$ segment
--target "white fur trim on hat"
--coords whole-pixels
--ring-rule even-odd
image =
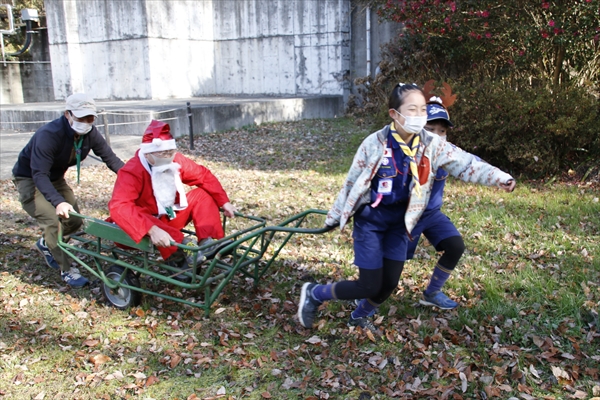
[[[162,140],[159,138],[154,138],[151,143],[142,143],[140,146],[140,152],[146,154],[159,151],[170,150],[176,149],[176,143],[175,139],[166,140]]]

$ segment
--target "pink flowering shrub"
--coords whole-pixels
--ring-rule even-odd
[[[451,141],[493,163],[517,174],[522,173],[533,176],[552,174],[590,162],[600,164],[600,17],[600,0],[570,0],[567,8],[561,0],[541,0],[523,2],[519,0],[494,1],[488,0],[363,0],[376,8],[382,18],[402,23],[406,26],[399,38],[383,48],[380,75],[358,79],[359,96],[350,100],[350,113],[378,116],[376,124],[387,123],[387,95],[396,82],[415,82],[421,85],[430,79],[449,83],[459,98],[449,111],[456,128],[449,135]]]
[[[578,87],[586,80],[598,82],[600,78],[600,68],[590,71],[593,62],[597,67],[600,54],[600,45],[598,41],[600,30],[600,0],[571,0],[566,3],[561,0],[542,0],[532,1],[510,0],[503,1],[493,0],[369,0],[370,5],[375,6],[381,18],[405,24],[405,35],[419,37],[424,50],[432,53],[444,64],[460,64],[479,71],[494,79],[498,73],[512,78],[532,79],[543,84],[563,84],[570,80],[579,80]],[[399,46],[405,46],[401,40]]]

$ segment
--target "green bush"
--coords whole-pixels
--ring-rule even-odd
[[[458,2],[454,0],[356,0],[362,4],[374,7],[382,18],[404,24],[404,29],[400,36],[383,49],[380,75],[356,80],[360,94],[350,102],[350,113],[370,115],[379,124],[387,122],[387,96],[396,82],[414,82],[421,85],[433,78],[439,86],[444,81],[449,83],[459,98],[449,111],[456,128],[451,132],[450,141],[515,174],[523,174],[535,178],[574,170],[583,177],[590,171],[600,169],[600,63],[600,27],[598,23],[598,0],[575,0],[566,8],[561,0],[545,0],[535,2],[484,0],[469,0]]]
[[[477,155],[494,165],[518,175],[537,178],[577,169],[582,165],[600,165],[600,102],[584,89],[575,87],[561,88],[554,91],[525,87],[519,90],[511,89],[502,84],[485,80],[477,85],[467,82],[449,82],[459,98],[449,111],[455,127],[449,134],[449,140],[465,150]],[[362,107],[353,109],[355,114],[370,114],[379,126],[388,122],[386,96],[397,81],[414,81],[405,77],[394,79],[384,79],[380,76],[379,81],[373,79],[363,92],[373,99]],[[425,78],[421,78],[417,83],[422,86]]]
[[[513,80],[512,84],[505,80],[493,80],[473,70],[462,74],[455,70],[446,74],[436,61],[436,57],[421,47],[418,40],[402,37],[400,44],[390,44],[383,53],[384,59],[380,64],[381,74],[374,78],[367,77],[356,80],[360,95],[350,103],[350,113],[359,116],[368,115],[377,127],[390,122],[387,113],[387,99],[392,88],[398,82],[414,82],[421,86],[430,79],[435,79],[439,87],[443,81],[447,81],[458,98],[449,111],[455,126],[448,139],[460,147],[481,157],[492,164],[518,175],[537,178],[577,169],[581,176],[591,167],[600,167],[600,101],[586,88],[568,84],[557,87],[535,86]],[[580,166],[586,166],[582,172]]]
[[[572,80],[579,86],[589,86],[594,90],[599,90],[600,69],[597,64],[600,53],[600,27],[598,18],[599,0],[570,0],[567,8],[565,0],[524,1],[520,0],[401,0],[397,1],[383,0],[358,0],[374,7],[382,18],[404,24],[405,34],[420,42],[419,46],[436,55],[436,60],[446,73],[452,74],[455,69],[475,71],[497,81],[506,77],[528,80],[533,85],[562,85]]]
[[[454,90],[460,94],[460,99],[451,110],[451,116],[457,127],[451,132],[451,141],[466,150],[474,153],[493,164],[515,173],[536,177],[556,173],[570,169],[576,169],[578,165],[591,159],[600,162],[600,114],[598,100],[583,89],[574,87],[566,88],[562,87],[554,91],[542,89],[533,90],[529,88],[518,90],[507,89],[504,85],[491,82],[484,82],[477,86],[459,86]]]

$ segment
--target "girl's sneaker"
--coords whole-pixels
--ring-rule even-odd
[[[351,316],[347,324],[350,327],[354,326],[355,327],[359,326],[364,330],[368,329],[369,330],[374,334],[379,335],[381,335],[381,332],[373,323],[368,317],[356,318],[356,319]]]
[[[355,299],[353,303],[354,305],[358,307],[363,300],[364,299]],[[378,312],[378,308],[376,308],[370,312],[367,317],[371,317],[373,316]]]
[[[434,306],[444,310],[448,310],[456,308],[459,304],[448,297],[441,291],[437,291],[430,294],[427,294],[425,291],[423,294],[423,299],[418,301],[420,304],[428,306]]]
[[[313,297],[312,292],[313,288],[318,285],[315,283],[305,282],[302,287],[300,300],[298,306],[298,311],[297,315],[302,326],[306,328],[312,328],[315,317],[317,313],[318,309],[322,302]]]

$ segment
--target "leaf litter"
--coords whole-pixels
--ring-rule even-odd
[[[381,309],[375,322],[384,332],[382,338],[344,325],[352,306],[339,302],[321,306],[316,330],[304,330],[295,319],[296,303],[302,280],[333,281],[354,276],[350,230],[313,237],[295,236],[283,250],[268,277],[255,286],[251,279],[237,276],[225,289],[207,320],[200,311],[162,298],[146,298],[140,308],[120,312],[104,305],[95,281],[89,289],[69,290],[32,249],[41,231],[21,209],[11,181],[2,181],[0,236],[2,246],[0,356],[0,397],[13,398],[247,398],[430,398],[434,399],[491,398],[591,398],[600,396],[598,310],[600,302],[598,250],[599,214],[582,208],[575,223],[565,199],[537,203],[545,189],[533,183],[520,198],[450,180],[444,209],[466,238],[468,249],[448,286],[449,294],[463,304],[457,311],[420,308],[418,301],[437,255],[428,243],[420,245],[416,259],[408,263],[396,292]],[[307,208],[330,208],[358,143],[370,132],[348,120],[269,124],[196,137],[194,151],[187,150],[186,139],[179,139],[180,151],[213,170],[240,211],[276,222]],[[107,217],[107,206],[115,176],[103,166],[85,168],[80,186],[74,185],[74,171],[67,174],[84,213],[99,218]],[[571,298],[578,303],[578,315],[560,314],[561,298]],[[584,186],[577,196],[589,196],[589,205],[597,205],[598,192]],[[164,293],[176,296],[202,297],[174,287],[163,287]],[[511,220],[509,209],[519,218]]]

